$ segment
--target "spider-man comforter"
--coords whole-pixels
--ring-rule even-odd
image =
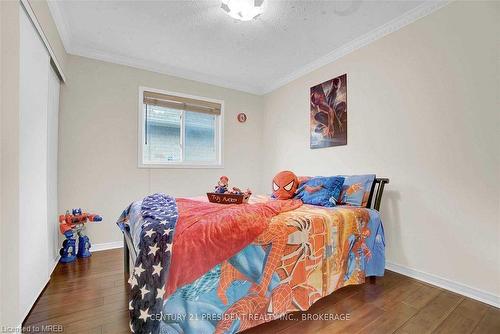
[[[347,207],[325,208],[303,205],[297,200],[275,201],[263,196],[253,196],[252,205],[222,205],[186,199],[174,199],[164,195],[157,194],[134,203],[124,212],[118,223],[128,223],[138,253],[137,260],[129,281],[132,287],[130,304],[131,328],[134,333],[234,333],[277,318],[288,312],[307,309],[317,300],[346,285],[363,283],[366,276],[383,275],[385,265],[383,228],[377,210]]]

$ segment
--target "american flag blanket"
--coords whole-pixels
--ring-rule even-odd
[[[161,317],[156,316],[161,314],[165,290],[164,287],[167,280],[172,254],[172,245],[178,214],[176,203],[174,198],[164,194],[154,194],[146,197],[142,202],[141,211],[142,218],[145,222],[142,229],[137,258],[134,269],[128,281],[131,287],[129,306],[130,318],[130,329],[132,333],[158,333]]]

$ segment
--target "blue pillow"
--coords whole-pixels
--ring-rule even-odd
[[[339,204],[343,204],[353,206],[362,207],[366,206],[370,191],[375,178],[375,174],[369,174],[365,175],[360,175],[344,176],[345,180],[343,184],[341,199]]]
[[[297,193],[296,198],[302,199],[303,203],[328,207],[332,207],[336,205],[341,192],[344,181],[343,177],[336,176],[334,177],[314,177],[300,184]]]

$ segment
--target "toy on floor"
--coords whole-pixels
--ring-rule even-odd
[[[89,238],[84,234],[86,222],[98,222],[102,221],[102,217],[98,215],[84,212],[79,208],[77,208],[72,210],[71,214],[67,210],[65,215],[59,215],[59,227],[62,234],[66,237],[60,250],[61,259],[60,260],[61,263],[67,263],[75,261],[77,256],[82,258],[92,256],[89,250],[91,246]],[[75,256],[76,240],[73,236],[78,234],[78,251]]]

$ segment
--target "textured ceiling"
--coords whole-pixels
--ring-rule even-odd
[[[219,0],[205,1],[53,1],[49,4],[67,51],[74,54],[120,63],[260,94],[267,92],[287,82],[293,75],[311,67],[315,62],[376,30],[422,6],[422,1],[266,1],[264,13],[255,20],[244,22],[236,21],[221,10]]]

